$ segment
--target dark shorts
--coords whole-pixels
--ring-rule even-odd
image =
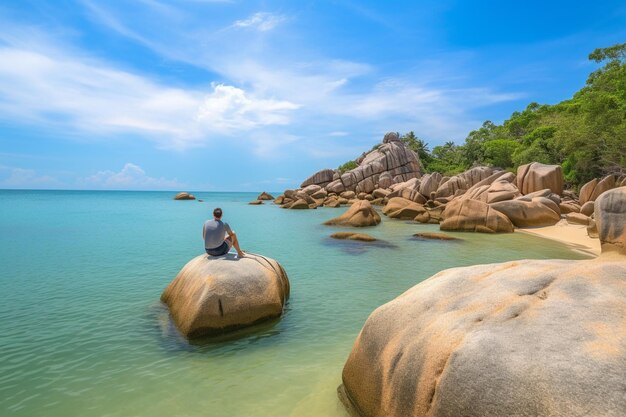
[[[211,256],[221,256],[226,254],[229,252],[231,245],[230,246],[230,241],[226,240],[221,245],[216,248],[208,249],[205,248],[207,254]]]

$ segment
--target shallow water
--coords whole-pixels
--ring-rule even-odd
[[[504,235],[456,234],[463,241],[423,241],[410,238],[417,231],[435,231],[439,227],[384,219],[381,225],[364,231],[386,241],[381,245],[329,240],[331,231],[343,230],[320,225],[324,221],[341,213],[345,209],[282,210],[269,202],[262,206],[247,206],[255,193],[196,193],[205,202],[172,200],[170,192],[0,191],[0,401],[0,416],[275,416],[347,416],[335,395],[344,362],[359,331],[370,312],[436,272],[450,267],[527,258],[584,258],[563,245],[532,236],[520,234]],[[286,269],[291,283],[292,293],[283,319],[222,340],[204,340],[190,344],[178,335],[159,300],[161,292],[186,262],[202,252],[201,226],[216,205],[224,208],[224,219],[236,230],[244,249],[276,258]]]

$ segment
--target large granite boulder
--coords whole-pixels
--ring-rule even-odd
[[[594,218],[602,248],[602,253],[616,253],[626,255],[626,187],[619,187],[601,194],[595,202]]]
[[[289,295],[290,286],[286,272],[277,261],[260,255],[248,254],[243,258],[236,258],[231,254],[220,257],[210,257],[205,254],[193,259],[185,265],[161,295],[161,300],[168,306],[173,320],[179,330],[185,337],[194,338],[199,336],[220,334],[281,316]]]
[[[176,194],[174,198],[174,200],[194,200],[196,199],[194,195],[191,194],[186,192],[181,192],[177,194]]]
[[[433,172],[435,173],[427,174],[423,175],[420,182],[419,192],[428,199],[430,197],[431,193],[436,192],[442,179],[442,175],[437,172]]]
[[[360,227],[375,226],[381,222],[380,215],[373,208],[370,202],[366,200],[356,200],[348,210],[339,217],[327,221],[323,224],[334,226],[345,226]]]
[[[468,189],[460,198],[465,199],[472,199],[488,203],[509,200],[520,196],[519,190],[513,183],[515,180],[515,175],[509,172],[503,171],[497,171],[488,177],[478,182]]]
[[[588,202],[592,202],[596,200],[601,194],[615,187],[616,183],[615,176],[609,175],[600,180],[594,179],[588,182],[581,187],[579,198],[579,202],[581,206]]]
[[[626,325],[626,257],[621,260],[572,261],[568,260],[526,260],[445,270],[409,290],[394,300],[376,309],[367,320],[352,349],[342,374],[343,384],[339,389],[340,398],[354,414],[362,417],[449,416],[482,417],[623,416],[626,409]]]
[[[563,173],[560,165],[548,165],[534,162],[519,167],[517,171],[517,185],[522,194],[526,195],[535,191],[546,189],[546,188],[559,195],[563,195]]]
[[[494,209],[487,204],[477,200],[457,198],[448,203],[443,213],[443,221],[440,225],[440,230],[459,231],[466,231],[490,233],[498,233],[502,232],[507,233],[513,232],[513,226],[511,222],[505,215]]]
[[[553,201],[543,197],[536,197],[531,200],[533,201],[513,200],[497,202],[489,205],[494,209],[507,216],[516,227],[537,227],[553,225],[560,221],[560,214],[554,210],[560,210]]]
[[[393,182],[404,181],[420,176],[422,171],[420,160],[416,153],[406,147],[400,140],[396,133],[388,133],[380,146],[366,154],[358,162],[360,166],[342,174],[339,179],[333,181],[326,186],[326,191],[338,193],[348,190],[359,192],[370,193],[377,188],[387,188],[391,177]],[[382,174],[385,174],[383,184],[379,182]]]
[[[320,171],[319,171],[312,175],[308,178],[301,184],[301,188],[305,188],[310,185],[317,185],[321,187],[324,187],[334,180],[335,171],[331,169],[325,169]]]

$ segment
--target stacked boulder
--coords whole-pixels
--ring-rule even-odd
[[[300,189],[294,190],[287,190],[274,201],[285,208],[316,208],[321,206],[334,207],[349,203],[356,198],[371,201],[375,204],[382,204],[387,193],[385,191],[395,184],[422,177],[422,168],[418,155],[404,145],[397,133],[392,132],[385,135],[382,143],[370,152],[365,154],[356,160],[358,167],[343,173],[329,169],[325,169],[313,174],[302,183]],[[299,200],[304,200],[306,204],[302,202],[295,204]],[[304,197],[302,193],[306,194],[310,199]]]

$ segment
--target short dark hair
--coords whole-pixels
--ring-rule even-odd
[[[221,218],[223,213],[221,208],[215,208],[213,212],[214,217],[219,218]]]

